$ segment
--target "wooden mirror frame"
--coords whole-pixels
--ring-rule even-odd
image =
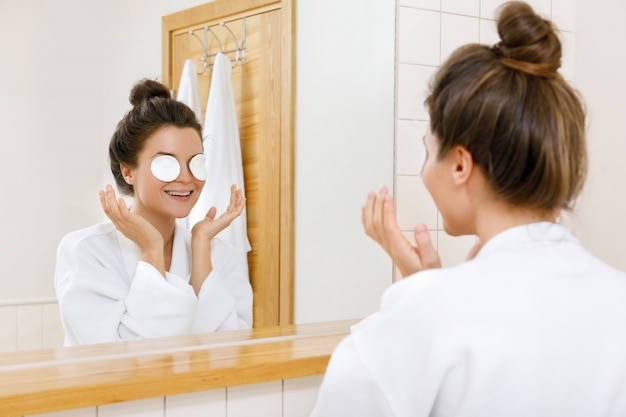
[[[267,81],[275,100],[279,102],[272,116],[274,129],[270,135],[279,137],[264,138],[271,141],[271,145],[263,145],[273,152],[272,157],[254,156],[263,161],[265,172],[272,177],[271,189],[252,190],[249,194],[248,180],[246,176],[246,192],[249,230],[251,213],[253,217],[263,216],[254,224],[254,233],[248,232],[252,249],[248,256],[251,282],[254,296],[253,317],[253,327],[293,324],[293,300],[294,240],[293,236],[294,196],[294,60],[294,29],[295,23],[294,0],[217,0],[209,3],[164,16],[162,20],[162,81],[172,89],[177,87],[177,74],[174,68],[180,68],[181,54],[174,50],[175,36],[198,28],[277,11],[281,14],[278,21],[280,44],[273,53],[278,54],[279,67],[273,73],[280,78]],[[272,194],[271,203],[267,201],[266,194]],[[242,157],[246,159],[245,150],[242,145]],[[246,66],[245,59],[240,65]]]

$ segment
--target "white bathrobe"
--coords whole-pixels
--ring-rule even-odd
[[[113,224],[109,221],[67,234],[58,247],[55,283],[62,321],[66,335],[65,346],[218,331],[250,328],[252,321],[252,289],[236,249],[216,239],[211,243],[211,255],[213,270],[206,279],[197,297],[189,282],[191,266],[190,232],[183,228],[175,228],[171,266],[165,278],[151,265],[141,260],[138,246],[115,229]]]
[[[197,67],[193,60],[187,59],[184,64],[179,84],[177,96],[177,100],[189,106],[195,112],[197,121],[201,124],[203,124],[203,120],[200,100],[199,97],[198,82]]]
[[[384,295],[379,311],[356,325],[333,354],[323,381],[313,417],[375,416],[396,417],[444,416],[449,417],[579,417],[626,416],[626,274],[608,266],[587,252],[563,226],[548,223],[539,223],[507,230],[488,241],[475,259],[452,268],[420,272],[391,286]]]
[[[217,53],[212,70],[211,86],[208,99],[203,130],[203,137],[204,151],[207,157],[207,167],[208,173],[207,180],[197,202],[187,218],[187,226],[190,230],[196,222],[204,218],[207,212],[212,206],[216,207],[218,216],[227,209],[230,199],[230,186],[235,184],[245,192],[240,139],[231,74],[232,70],[230,59],[222,53]],[[243,213],[232,222],[230,226],[219,233],[216,237],[240,249],[244,255],[242,262],[247,262],[247,252],[251,249],[247,234],[246,208]]]

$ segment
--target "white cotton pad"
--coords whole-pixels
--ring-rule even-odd
[[[197,179],[201,181],[206,180],[207,176],[206,158],[204,154],[197,154],[190,160],[189,164],[189,168],[193,176]]]
[[[161,181],[166,182],[170,182],[175,180],[179,176],[180,172],[180,165],[177,160],[173,156],[167,155],[161,155],[153,160],[151,164],[151,171],[155,178]]]

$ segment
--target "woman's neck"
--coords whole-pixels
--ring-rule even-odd
[[[176,218],[169,216],[165,216],[146,209],[140,206],[133,206],[132,212],[141,216],[151,224],[155,228],[159,231],[163,238],[164,245],[164,249],[169,248],[171,253],[171,249],[173,242],[174,233],[176,225]]]
[[[517,207],[512,205],[500,202],[492,202],[492,204],[487,204],[480,209],[477,213],[476,223],[476,235],[483,244],[489,240],[494,236],[510,228],[522,225],[540,222],[556,222],[560,211],[558,210],[551,211]]]

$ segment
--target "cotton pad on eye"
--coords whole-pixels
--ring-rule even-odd
[[[161,181],[166,182],[170,182],[175,180],[179,176],[180,172],[180,165],[177,160],[173,156],[167,155],[163,155],[154,159],[151,164],[151,171],[155,178]]]
[[[197,179],[201,181],[206,180],[207,176],[206,158],[204,154],[197,154],[190,160],[189,164],[189,168],[193,176]]]

